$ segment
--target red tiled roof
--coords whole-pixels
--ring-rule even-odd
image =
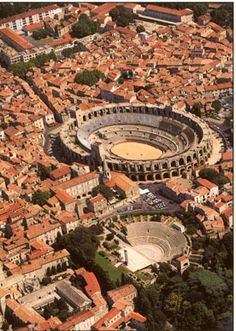
[[[192,10],[188,9],[178,10],[168,8],[154,5],[149,5],[146,7],[148,11],[149,10],[153,11],[160,12],[172,15],[180,16],[189,15],[193,13]]]
[[[203,186],[208,188],[209,189],[216,188],[217,186],[217,185],[211,182],[206,179],[200,178],[199,179],[198,177],[197,182]]]
[[[30,42],[19,35],[14,31],[8,28],[4,28],[0,30],[0,34],[7,37],[8,38],[14,42],[22,48],[25,49],[30,49],[34,47]]]
[[[63,167],[56,169],[50,172],[50,177],[53,177],[53,179],[57,179],[62,177],[68,174],[70,174],[70,172],[71,172],[69,167],[67,166],[63,166]]]
[[[36,22],[38,23],[31,24],[24,26],[23,30],[26,31],[33,31],[38,29],[43,28],[44,25],[43,22]]]
[[[61,183],[58,185],[56,185],[56,188],[64,189],[68,189],[69,188],[80,184],[91,180],[96,178],[98,175],[96,171],[95,171],[88,173],[71,179],[63,183]]]

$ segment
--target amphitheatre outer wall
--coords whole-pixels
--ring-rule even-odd
[[[60,132],[60,141],[62,150],[65,156],[68,161],[75,161],[87,164],[94,170],[101,166],[106,169],[123,173],[135,181],[161,181],[170,178],[177,177],[190,172],[196,167],[205,164],[211,155],[213,140],[212,132],[206,122],[192,114],[184,111],[176,110],[172,110],[172,107],[162,107],[150,105],[136,104],[113,104],[101,107],[92,108],[86,112],[77,110],[76,115],[76,120],[72,119],[65,123]],[[150,126],[156,140],[156,147],[164,150],[167,146],[167,153],[163,153],[159,158],[147,160],[132,160],[123,158],[113,154],[112,149],[108,149],[108,145],[113,143],[114,139],[110,137],[101,138],[105,129],[111,127],[115,131],[121,132],[128,124],[119,119],[126,118],[132,126],[132,132],[124,137],[118,143],[124,141],[134,141],[148,144],[148,135],[145,131],[145,126],[150,132]],[[168,131],[163,124],[165,122],[167,127],[172,127],[172,131],[179,127],[180,133]],[[99,138],[93,137],[94,141],[89,141],[90,136],[96,131],[100,134]],[[135,137],[134,136],[142,126],[143,136]],[[142,122],[146,118],[151,124],[146,124]],[[178,150],[178,145],[181,142],[184,147]],[[163,127],[158,123],[156,128],[154,121],[161,123]],[[90,124],[96,128],[90,130]],[[189,137],[185,134],[184,136],[184,131],[188,132]],[[181,125],[185,129],[181,131]],[[135,119],[139,117],[139,122]],[[117,127],[113,127],[116,123]],[[162,145],[164,141],[164,149]],[[132,117],[134,120],[132,124]]]

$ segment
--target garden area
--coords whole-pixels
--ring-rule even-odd
[[[118,279],[119,283],[121,281],[122,273],[124,272],[124,268],[120,267],[117,268],[113,266],[109,260],[108,255],[106,256],[101,255],[101,252],[97,252],[96,254],[95,261],[104,271],[108,272],[108,274],[112,281],[116,282]]]

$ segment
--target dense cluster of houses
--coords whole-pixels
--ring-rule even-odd
[[[92,37],[86,44],[87,51],[78,52],[72,57],[55,62],[51,61],[40,68],[33,67],[24,81],[0,66],[0,262],[0,306],[2,321],[6,312],[10,313],[19,324],[25,326],[18,331],[28,330],[27,325],[34,325],[34,330],[88,330],[114,330],[131,322],[140,326],[146,318],[135,312],[133,300],[137,295],[137,290],[130,284],[109,292],[106,301],[101,293],[100,286],[94,274],[83,269],[76,270],[74,275],[83,277],[86,283],[84,291],[92,304],[88,309],[75,313],[63,323],[56,316],[46,320],[27,304],[21,304],[21,299],[33,291],[44,291],[39,285],[49,268],[67,267],[70,254],[67,250],[56,251],[51,247],[59,234],[70,232],[80,225],[91,225],[101,216],[112,211],[111,202],[101,193],[91,197],[92,190],[101,183],[117,194],[124,203],[139,196],[139,186],[124,175],[112,172],[107,179],[99,171],[92,171],[86,166],[75,162],[71,165],[63,164],[45,154],[43,147],[45,140],[45,130],[74,116],[77,110],[86,112],[93,106],[116,102],[138,102],[163,105],[173,104],[176,109],[188,109],[196,102],[201,102],[204,112],[210,111],[212,102],[221,96],[232,94],[232,31],[211,23],[198,25],[192,21],[192,11],[170,11],[150,6],[145,9],[138,4],[125,4],[126,9],[137,14],[179,23],[166,26],[156,26],[151,33],[137,33],[135,29],[117,27],[108,14],[115,4],[98,6],[82,2],[79,8],[72,5],[65,5],[63,19],[59,19],[62,10],[55,5],[29,13],[20,14],[16,17],[0,21],[0,26],[5,39],[18,38],[14,42],[18,45],[23,42],[17,31],[23,30],[28,35],[45,24],[59,38],[56,44],[70,44],[75,41],[67,37],[72,25],[82,12],[100,22],[105,32]],[[222,235],[227,227],[232,227],[232,152],[223,153],[220,164],[230,181],[223,189],[205,179],[197,178],[190,188],[183,180],[170,180],[163,184],[163,191],[179,203],[184,210],[192,211],[203,228],[203,232],[209,236]],[[75,75],[85,70],[97,69],[105,75],[95,86],[81,85],[75,82]],[[34,204],[32,198],[37,190],[50,193],[50,197],[42,205]],[[48,170],[48,177],[40,180],[40,172]],[[129,79],[120,79],[125,72],[133,72]]]

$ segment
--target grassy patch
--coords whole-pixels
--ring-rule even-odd
[[[113,282],[114,281],[121,280],[121,276],[123,271],[121,267],[117,268],[113,267],[109,260],[97,253],[96,256],[95,261],[103,270],[108,272],[109,276]]]
[[[143,272],[138,271],[136,272],[135,273],[136,277],[140,280],[143,280],[144,281],[152,279],[152,276],[147,273],[143,273]]]
[[[47,43],[54,40],[52,37],[48,37],[37,40],[32,37],[33,40],[40,43]]]

